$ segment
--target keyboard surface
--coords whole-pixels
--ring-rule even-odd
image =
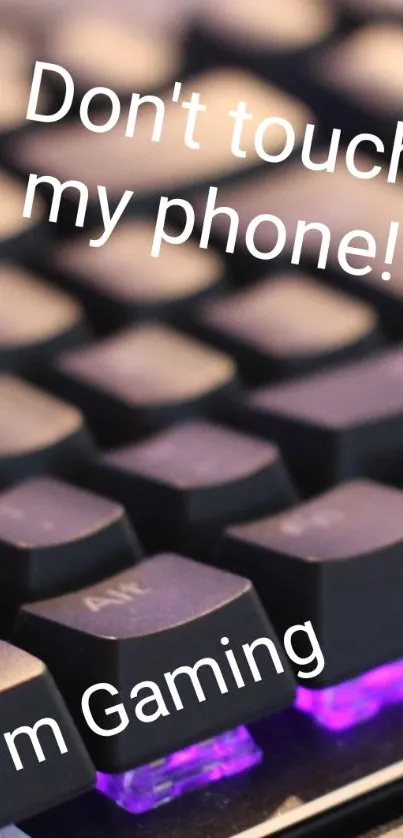
[[[403,102],[403,0],[156,0],[125,2],[0,0],[0,838],[267,838],[273,834],[293,838],[403,838],[403,260],[399,233],[403,227],[403,135],[398,135]],[[68,115],[52,124],[25,120],[34,64],[40,59],[66,68],[75,81]],[[30,214],[24,205],[29,174],[85,182],[89,201],[81,222],[77,186],[65,190],[56,216],[50,183],[36,190]],[[61,74],[49,71],[36,106],[48,115],[63,107],[65,89]],[[156,259],[152,254],[160,196],[180,202],[163,231]],[[127,189],[132,193],[119,222],[104,245],[106,194],[110,217]],[[87,131],[79,118],[89,89],[99,88],[88,113],[95,130]],[[194,91],[203,104],[191,136],[186,121]],[[352,229],[367,236],[365,249],[342,246]],[[238,102],[245,103],[236,143],[231,130]],[[132,94],[150,97],[133,119]],[[105,131],[113,101],[120,109],[114,129]],[[165,109],[162,135],[152,138],[159,109]],[[185,219],[193,228],[176,247]],[[364,134],[356,154],[351,148],[357,134]],[[299,223],[309,227],[298,246]]]

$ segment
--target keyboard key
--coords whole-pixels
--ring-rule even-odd
[[[282,219],[290,237],[283,255],[289,261],[298,222],[301,218],[308,224],[325,224],[332,233],[325,275],[321,269],[318,275],[335,284],[341,289],[358,295],[375,306],[387,328],[403,335],[403,250],[397,245],[392,265],[385,264],[385,251],[392,218],[403,225],[403,191],[400,183],[386,183],[387,167],[380,177],[370,180],[361,180],[352,176],[342,164],[330,175],[326,172],[312,172],[293,162],[287,169],[279,170],[266,177],[254,178],[241,186],[219,190],[218,206],[232,206],[240,216],[239,235],[239,247],[245,240],[245,232],[250,221],[259,214],[267,212],[267,197],[270,193],[270,212]],[[358,276],[343,270],[338,259],[338,249],[343,237],[353,230],[366,230],[373,236],[378,245],[374,258],[352,254],[347,260],[353,269],[364,270],[369,264],[371,271],[365,275]],[[301,258],[301,264],[318,265],[322,238],[314,230],[304,236]],[[276,245],[270,226],[262,224],[256,231],[255,246],[264,253]],[[213,231],[221,249],[225,249],[228,232],[228,222],[223,215],[214,218]],[[373,164],[367,157],[356,155],[356,167],[360,172],[370,171]],[[205,206],[201,198],[197,206],[197,221],[202,221]],[[256,270],[256,260],[249,258],[249,274]],[[385,271],[392,278],[388,281],[381,279]]]
[[[3,734],[0,740],[0,753],[2,777],[0,788],[0,828],[14,821],[19,821],[72,798],[91,788],[95,779],[94,770],[60,695],[42,662],[23,651],[0,641],[0,712]]]
[[[124,442],[194,415],[214,413],[229,410],[238,393],[235,365],[230,358],[167,327],[151,324],[133,328],[86,348],[75,350],[62,356],[55,366],[54,383],[57,389],[82,408],[102,443]]]
[[[245,401],[241,423],[244,427],[275,442],[279,445],[294,476],[308,492],[318,491],[339,481],[363,475],[388,482],[403,484],[403,392],[401,385],[403,378],[403,351],[400,347],[372,357],[298,380],[260,389],[248,395]]]
[[[142,557],[136,537],[127,520],[124,509],[118,504],[51,478],[34,478],[0,494],[0,631],[5,635],[21,604],[54,596],[91,584],[132,565]]]
[[[36,369],[38,364],[50,360],[55,352],[67,349],[85,340],[87,333],[82,309],[75,300],[45,284],[22,269],[10,264],[2,264],[0,268],[0,296],[1,300],[0,319],[0,371],[30,372]]]
[[[31,385],[11,376],[3,375],[0,378],[0,487],[18,481],[27,477],[45,472],[59,474],[76,475],[93,456],[94,451],[92,442],[85,427],[82,415],[76,408],[63,402]]]
[[[212,251],[203,251],[190,242],[176,248],[163,242],[159,259],[151,258],[151,253],[155,224],[145,220],[134,220],[121,223],[107,243],[101,249],[90,249],[87,242],[79,239],[58,245],[54,252],[49,269],[52,277],[67,290],[77,295],[85,305],[92,321],[102,329],[111,329],[136,321],[154,318],[175,319],[179,314],[186,313],[194,303],[216,295],[224,283],[225,267],[219,256]]]
[[[220,532],[227,523],[255,517],[259,514],[278,511],[296,502],[296,496],[279,451],[272,445],[205,421],[194,421],[180,425],[140,443],[106,453],[94,465],[92,480],[95,486],[124,504],[149,554],[160,549],[174,549],[193,556],[207,557]]]
[[[235,356],[243,377],[253,383],[305,373],[332,362],[348,359],[379,345],[380,339],[376,315],[370,307],[325,287],[308,276],[301,274],[282,274],[258,283],[253,287],[199,306],[195,313],[196,330],[202,337]]]
[[[144,25],[136,25],[124,20],[119,22],[114,11],[104,12],[76,8],[71,10],[66,7],[63,12],[48,30],[45,49],[45,60],[66,67],[73,77],[77,94],[82,96],[89,88],[100,87],[112,88],[120,97],[129,97],[133,91],[141,91],[142,96],[148,91],[160,89],[181,76],[181,52],[175,39]]]
[[[400,559],[403,539],[403,492],[368,481],[352,481],[300,506],[276,516],[229,528],[222,543],[222,565],[251,578],[279,633],[287,626],[312,621],[325,661],[323,673],[310,682],[305,681],[305,686],[326,686],[349,680],[366,671],[403,656],[403,622],[400,593],[403,582],[403,567]]]
[[[161,195],[174,194],[194,186],[240,175],[262,164],[255,147],[255,133],[259,124],[271,114],[277,114],[293,124],[298,147],[312,114],[298,101],[249,74],[239,70],[223,69],[196,76],[180,89],[180,102],[186,102],[194,91],[200,94],[200,103],[208,109],[200,114],[194,140],[201,146],[196,152],[184,143],[187,114],[172,98],[173,88],[167,89],[164,123],[160,142],[150,142],[155,123],[155,108],[140,109],[133,136],[126,136],[128,110],[123,107],[119,123],[111,131],[101,134],[90,132],[79,122],[59,123],[39,131],[28,131],[13,147],[13,163],[24,172],[45,172],[62,180],[79,179],[88,186],[91,200],[95,201],[94,218],[99,219],[97,186],[101,184],[106,187],[110,201],[118,203],[126,189],[134,189],[136,200],[131,205],[134,210],[144,202],[146,206],[159,202]],[[244,100],[254,119],[245,123],[243,141],[246,158],[235,156],[231,151],[234,120],[227,113],[237,108],[239,100]],[[278,125],[265,140],[265,153],[278,153],[284,141],[284,129]],[[114,160],[114,166],[105,166],[107,160]],[[73,198],[70,205],[77,206]]]
[[[174,555],[159,556],[91,588],[41,603],[27,606],[21,611],[15,634],[22,647],[41,649],[78,724],[98,769],[108,772],[120,772],[161,757],[194,742],[202,741],[225,730],[280,709],[292,702],[294,686],[289,667],[279,647],[282,671],[277,672],[266,650],[256,656],[262,669],[261,680],[253,680],[242,660],[239,671],[245,673],[241,690],[239,676],[227,675],[226,658],[221,676],[216,665],[201,660],[225,659],[221,638],[226,638],[234,648],[265,636],[275,641],[275,636],[249,581]],[[83,725],[80,698],[92,685],[111,683],[125,702],[130,694],[132,703],[126,705],[132,721],[117,735],[102,736]],[[104,691],[88,701],[96,725],[110,731],[118,726],[104,721],[112,700]],[[74,679],[67,661],[75,660]],[[206,707],[207,712],[197,708],[196,697]],[[59,655],[62,635],[65,656]],[[227,688],[224,677],[231,677],[231,686]],[[207,675],[199,671],[207,665]],[[185,672],[175,672],[185,665]],[[238,691],[233,688],[234,676]]]

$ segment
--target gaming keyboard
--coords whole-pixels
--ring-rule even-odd
[[[395,223],[403,229],[403,134],[399,134],[403,92],[403,1],[395,0],[151,0],[147,3],[31,3],[0,0],[0,838],[265,838],[275,835],[297,838],[403,838],[403,254]],[[25,121],[34,64],[38,60],[63,65],[75,79],[70,114],[53,125]],[[87,131],[79,118],[87,91],[94,87],[116,90],[120,111],[114,130]],[[207,106],[197,126],[198,149],[183,145],[183,103],[193,90]],[[63,106],[61,73],[43,76],[39,106],[46,115]],[[156,125],[152,102],[133,119],[131,95],[139,91],[164,103],[164,130],[158,142],[149,142]],[[229,115],[240,101],[248,105],[238,154],[232,154]],[[178,203],[160,237],[154,259],[156,216],[161,196]],[[50,178],[85,182],[88,201],[71,185],[56,203]],[[107,234],[104,198],[108,195],[109,222],[126,189],[132,191],[119,223]],[[352,231],[367,231],[367,249],[346,251],[340,245]],[[89,112],[93,125],[106,125],[105,102],[94,100]],[[286,126],[292,126],[292,143],[281,164],[272,165],[281,154]],[[293,236],[301,218],[310,228],[302,243]],[[270,116],[283,118],[268,131],[255,131]],[[32,172],[48,181],[26,193]],[[185,216],[191,231],[177,247]]]

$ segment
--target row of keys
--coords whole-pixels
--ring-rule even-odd
[[[263,497],[255,496],[240,509],[236,483],[220,484],[221,474],[198,475],[196,462],[175,458],[155,464],[154,479],[165,481],[167,502],[157,495],[153,504],[152,475],[146,497],[153,511],[153,522],[164,544],[169,543],[169,516],[173,511],[172,542],[193,545],[205,562],[210,555],[200,547],[199,533],[212,527],[215,533],[215,550],[209,559],[223,568],[251,579],[280,636],[290,624],[302,626],[312,619],[327,666],[315,675],[315,686],[327,686],[354,678],[367,670],[403,656],[401,641],[403,629],[399,600],[402,580],[399,558],[403,534],[401,523],[403,492],[371,481],[348,482],[302,505],[296,505],[284,511],[245,523],[225,527],[232,516],[236,521],[258,509]],[[41,604],[24,607],[16,623],[17,641],[52,665],[48,658],[50,638],[57,635],[47,630],[49,618],[72,629],[72,647],[80,641],[75,633],[79,625],[90,636],[114,637],[119,624],[135,639],[138,627],[129,615],[142,604],[149,606],[147,619],[163,614],[168,582],[179,586],[176,560],[162,561],[152,587],[153,598],[142,599],[149,586],[143,580],[142,552],[120,505],[48,478],[30,481],[0,495],[0,529],[3,620],[9,612],[8,632],[20,605],[46,597]],[[244,455],[244,466],[251,455],[274,457],[275,451],[246,439],[226,437],[217,429],[195,425],[182,429],[187,445],[199,434],[214,448],[219,441],[228,456],[232,450]],[[143,494],[138,474],[153,463],[142,448],[132,454],[131,469],[116,461],[113,468],[124,476],[127,496],[132,495],[130,515],[141,526],[147,507],[134,501]],[[186,610],[192,581],[198,594],[203,590],[196,573],[203,575],[202,565],[192,565],[186,597],[183,589],[183,606]],[[29,646],[31,634],[39,643],[38,626],[31,632],[31,616],[43,623],[44,647]],[[175,623],[190,631],[185,612],[178,621],[179,600],[174,609],[168,610]],[[276,503],[270,471],[265,474],[268,502]],[[62,668],[66,679],[71,670],[67,659],[56,660],[55,665]],[[157,585],[158,574],[166,568],[166,585]],[[104,482],[110,493],[115,494],[116,479]],[[285,508],[291,497],[285,493],[276,504]],[[96,582],[84,592],[78,591],[86,582]],[[129,567],[112,580],[109,574]],[[234,476],[232,462],[227,477]],[[212,502],[217,498],[218,514]],[[170,453],[175,452],[173,436]],[[177,430],[177,445],[182,442]]]
[[[301,683],[310,687],[325,686],[350,679],[389,660],[402,658],[402,620],[400,602],[402,579],[400,556],[403,531],[401,526],[402,492],[369,482],[347,484],[309,503],[278,515],[228,529],[218,560],[231,574],[172,555],[157,556],[82,590],[22,607],[12,635],[17,644],[47,662],[98,767],[105,771],[119,772],[264,713],[274,712],[293,698],[291,668],[267,653],[267,643],[259,638],[285,638],[292,624],[297,644],[285,647]],[[245,687],[248,670],[239,650],[247,645],[256,651],[254,684],[234,695],[211,661],[212,657],[229,666],[237,687]],[[170,669],[180,681],[170,693],[177,711],[191,705],[195,693],[203,704],[207,690],[214,686],[209,714],[184,713],[177,718],[163,689],[155,687],[162,675],[171,686]],[[129,696],[141,699],[136,717],[142,723],[153,721],[156,738],[149,738],[149,727],[133,727],[127,702]],[[275,632],[257,601],[250,582],[233,572],[250,576],[275,626]],[[83,724],[81,698],[86,693],[88,700],[85,717],[90,730]],[[281,676],[261,685],[274,666]],[[208,677],[212,666],[218,685]],[[105,720],[115,711],[114,725]],[[312,619],[315,632],[306,630]]]
[[[403,365],[401,348],[396,348],[378,355],[297,380],[263,388],[248,395],[237,406],[237,420],[244,428],[279,444],[292,473],[304,489],[312,492],[361,474],[395,483],[401,482],[402,463],[401,458],[402,443],[401,420],[403,406],[399,386]],[[165,327],[151,326],[138,328],[84,349],[75,350],[58,363],[55,379],[61,391],[67,392],[93,422],[100,439],[116,443],[132,440],[144,433],[199,413],[227,411],[236,392],[235,368],[230,359]],[[0,382],[0,418],[2,429],[0,476],[3,485],[40,472],[51,471],[58,474],[73,474],[94,456],[94,449],[79,411],[16,379],[3,377]]]
[[[159,260],[151,260],[148,249],[151,239],[151,227],[145,222],[127,222],[102,250],[91,254],[83,241],[69,243],[60,248],[48,271],[68,290],[81,297],[92,323],[100,330],[117,328],[131,322],[160,319],[192,323],[191,331],[235,357],[243,377],[248,381],[269,381],[275,378],[299,374],[336,361],[350,358],[382,345],[382,338],[376,313],[370,306],[325,286],[303,274],[280,274],[234,294],[217,293],[224,287],[224,268],[218,257],[200,250],[193,243],[178,250],[167,245]],[[13,266],[3,265],[0,269],[0,289],[3,299],[0,346],[0,369],[34,375],[39,366],[50,362],[56,354],[86,342],[89,335],[82,308],[73,298]]]
[[[306,490],[316,491],[341,480],[361,475],[401,483],[402,417],[403,407],[399,386],[403,368],[402,349],[398,348],[300,379],[262,388],[249,394],[240,402],[235,366],[230,358],[166,327],[149,325],[137,328],[63,356],[52,374],[52,384],[84,410],[100,440],[114,444],[127,441],[197,414],[235,414],[244,428],[279,444],[293,473]],[[0,474],[3,485],[41,471],[71,473],[93,456],[93,448],[79,411],[16,379],[2,377],[0,384],[0,414],[3,454],[0,460]],[[314,456],[315,468],[310,468]]]

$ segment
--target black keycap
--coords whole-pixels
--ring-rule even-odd
[[[154,318],[175,319],[179,314],[186,313],[194,303],[216,295],[223,285],[225,267],[219,256],[211,251],[203,251],[194,243],[189,242],[177,248],[163,242],[159,259],[152,258],[151,253],[155,224],[145,220],[134,220],[121,223],[106,244],[100,249],[89,248],[87,240],[78,239],[56,246],[49,268],[52,277],[67,290],[71,290],[84,303],[92,321],[101,329],[108,330],[136,321]]]
[[[51,359],[56,352],[72,347],[85,340],[87,335],[82,308],[75,300],[61,292],[52,288],[20,268],[4,263],[0,267],[0,296],[1,300],[0,319],[0,371],[28,372],[35,371],[38,365]]]
[[[195,311],[196,332],[219,347],[235,356],[243,377],[251,383],[266,382],[272,379],[302,374],[336,361],[351,358],[379,345],[380,339],[376,313],[367,305],[321,285],[306,274],[282,274],[261,282],[253,287],[202,305]]]
[[[249,581],[174,555],[159,556],[91,588],[38,604],[26,606],[21,612],[15,635],[25,648],[41,649],[68,704],[98,768],[108,772],[120,772],[150,761],[243,723],[278,710],[292,702],[295,687],[286,659]],[[252,675],[239,644],[252,644],[260,638],[272,638],[278,653],[278,675],[267,643],[258,650],[254,647],[258,670]],[[240,669],[231,669],[223,648],[231,645]],[[120,705],[120,720],[128,724],[118,732],[118,716],[111,711]],[[102,687],[90,695],[86,690],[98,684],[110,684],[109,692]],[[109,731],[109,736],[99,735],[99,728]],[[83,719],[83,706],[88,722]],[[59,654],[62,642],[64,655]]]
[[[169,86],[163,97],[165,105],[164,123],[160,142],[151,142],[155,120],[155,108],[140,108],[133,136],[126,136],[129,113],[128,108],[122,108],[120,121],[111,131],[100,134],[89,131],[79,121],[46,126],[39,132],[32,130],[13,145],[13,164],[25,172],[45,172],[61,180],[78,179],[88,186],[97,224],[100,220],[98,186],[102,184],[107,190],[111,208],[117,206],[125,190],[132,189],[135,195],[126,211],[137,210],[140,205],[148,206],[160,201],[161,195],[176,195],[183,190],[202,184],[217,183],[222,179],[235,177],[263,164],[255,148],[255,133],[258,126],[272,114],[278,114],[292,124],[295,132],[296,146],[300,145],[306,124],[313,118],[308,109],[297,100],[268,85],[251,74],[236,69],[225,68],[195,76],[179,90],[180,102],[188,102],[193,92],[197,92],[206,111],[200,113],[193,140],[201,146],[196,149],[185,145],[186,113],[176,101],[171,101],[175,90]],[[234,122],[228,112],[236,109],[240,100],[245,101],[254,120],[245,122],[243,142],[246,157],[235,156],[231,150]],[[280,126],[269,132],[264,144],[265,154],[276,154],[284,140],[284,130]],[[73,197],[69,207],[74,206],[74,218],[77,213],[77,198]],[[104,123],[110,119],[110,106],[103,118]],[[104,164],[113,159],[113,167]]]
[[[318,491],[339,481],[363,475],[400,484],[403,480],[403,349],[396,348],[364,360],[351,363],[298,380],[259,389],[248,395],[243,406],[241,424],[254,432],[278,443],[292,472],[307,492]]]
[[[61,594],[95,582],[109,575],[132,565],[141,558],[141,551],[122,507],[118,504],[51,478],[34,478],[0,494],[0,629],[5,633],[21,604]]]
[[[143,434],[195,415],[219,412],[227,409],[238,393],[235,364],[230,358],[167,327],[151,324],[133,328],[91,346],[64,354],[55,366],[54,384],[57,390],[82,408],[102,443],[132,440]]]
[[[325,661],[323,672],[305,686],[326,686],[352,678],[366,671],[403,656],[403,618],[401,604],[403,569],[401,558],[403,542],[403,492],[368,481],[354,481],[343,485],[292,510],[247,524],[234,526],[228,529],[222,544],[221,564],[251,578],[279,633],[287,626],[312,621]]]
[[[0,641],[0,711],[2,735],[0,739],[1,780],[0,791],[0,827],[31,816],[74,797],[91,788],[95,780],[95,772],[62,699],[50,676],[42,662],[23,651]]]
[[[39,389],[12,376],[2,375],[0,379],[0,485],[4,486],[33,475],[45,472],[70,475],[78,474],[94,452],[93,444],[85,428],[82,414],[74,407],[61,401]]]
[[[93,484],[124,504],[148,552],[170,548],[205,559],[222,528],[231,522],[246,520],[261,514],[277,511],[295,503],[296,496],[278,449],[270,444],[205,421],[194,421],[175,427],[150,438],[149,440],[104,454],[94,466]]]

